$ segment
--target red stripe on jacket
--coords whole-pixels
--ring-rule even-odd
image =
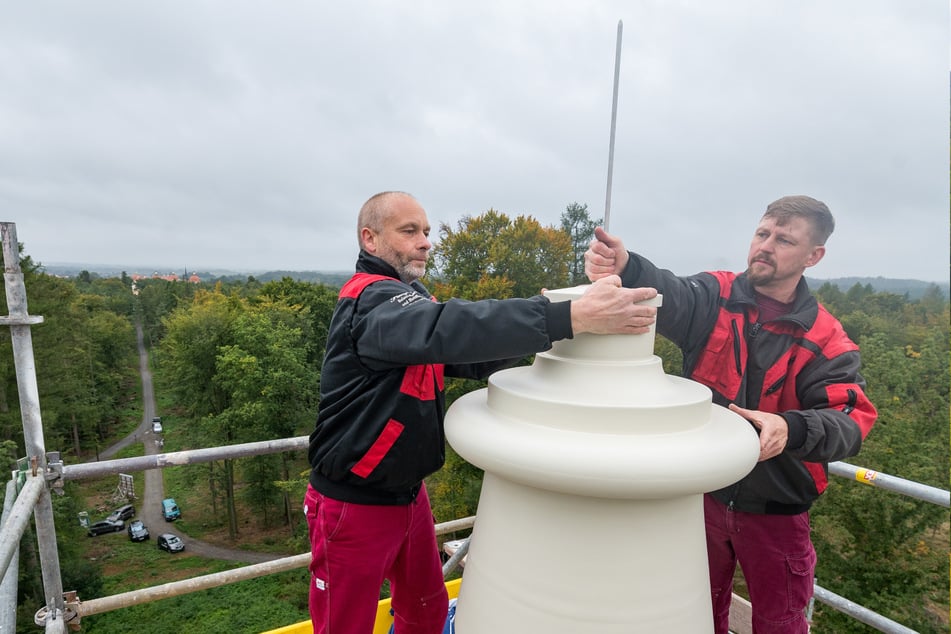
[[[368,477],[379,464],[398,439],[404,429],[404,425],[391,418],[387,423],[383,431],[370,448],[357,464],[355,464],[351,470],[354,474],[364,478]]]

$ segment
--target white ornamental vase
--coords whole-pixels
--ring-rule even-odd
[[[490,377],[487,389],[466,394],[450,407],[445,420],[448,441],[462,457],[485,471],[479,505],[459,596],[455,620],[457,634],[623,634],[638,632],[704,633],[713,631],[701,494],[735,483],[754,467],[759,451],[758,437],[747,420],[711,402],[711,390],[695,382],[663,373],[661,359],[653,354],[654,328],[644,335],[582,335],[555,343],[551,350],[537,354],[533,365],[500,371]],[[589,285],[546,292],[552,302],[579,298]],[[661,296],[646,303],[661,304]]]

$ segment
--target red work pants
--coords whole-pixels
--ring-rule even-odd
[[[389,579],[396,634],[441,634],[447,617],[448,599],[439,558],[431,508],[424,485],[415,501],[407,505],[389,506],[365,505],[342,502],[323,496],[308,485],[304,506],[312,548],[309,606],[315,634],[372,634],[383,578]]]
[[[810,537],[809,514],[805,513],[794,515],[772,515],[747,513],[730,510],[708,493],[704,498],[706,534],[715,629],[716,634],[727,634],[735,568],[739,561],[749,592],[752,609],[752,626],[754,634],[802,634],[809,631],[805,610],[813,593],[816,556]]]

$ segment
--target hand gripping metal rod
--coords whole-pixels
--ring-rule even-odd
[[[605,211],[603,225],[605,231],[609,231],[612,187],[615,138],[619,83],[619,76],[622,36],[623,22],[619,20],[617,28],[617,34],[612,107],[609,148],[606,194]]]

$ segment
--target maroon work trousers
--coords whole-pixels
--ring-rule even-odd
[[[366,505],[342,502],[322,495],[309,486],[303,502],[312,549],[309,607],[315,634],[372,634],[383,579],[389,579],[396,634],[441,634],[446,621],[448,602],[435,535],[433,516],[425,486],[412,504],[394,506]]]
[[[707,493],[704,498],[706,534],[715,630],[716,634],[727,634],[735,568],[738,561],[749,591],[752,608],[752,625],[754,634],[803,634],[809,631],[805,610],[813,594],[816,555],[810,536],[809,514],[787,515],[755,514],[731,510]]]

